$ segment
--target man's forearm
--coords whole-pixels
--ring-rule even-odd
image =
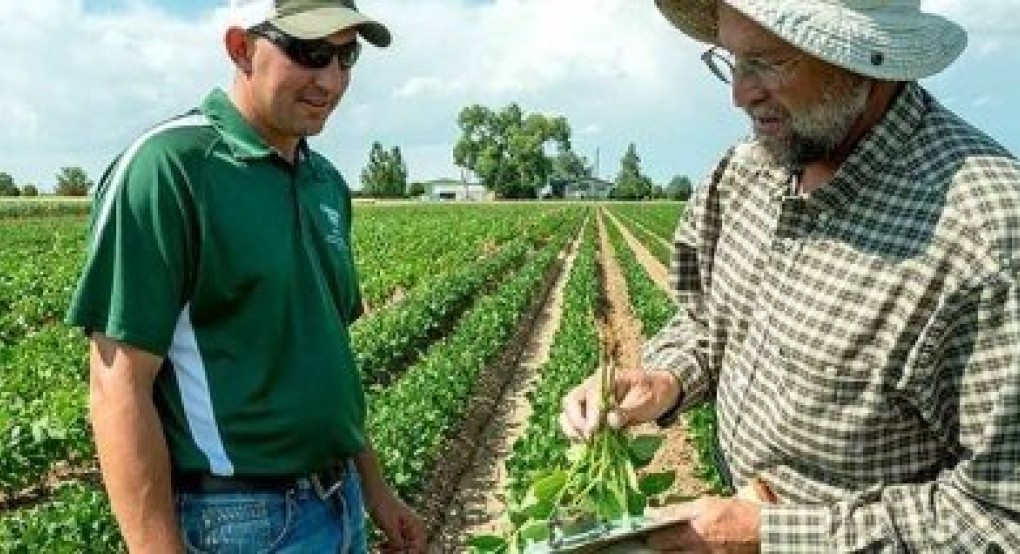
[[[103,479],[116,517],[129,550],[141,552],[181,552],[182,547],[174,511],[170,480],[169,454],[161,425],[152,398],[152,382],[161,362],[158,358],[116,343],[100,336],[94,336],[91,352],[90,397],[90,412]]]
[[[374,491],[387,486],[380,464],[370,441],[366,439],[365,449],[355,455],[354,460],[359,476],[366,491]]]
[[[114,512],[130,551],[161,552],[180,552],[180,539],[175,517],[169,476],[169,457],[161,426],[151,401],[147,404],[129,400],[103,401],[93,406],[93,424],[103,477]]]

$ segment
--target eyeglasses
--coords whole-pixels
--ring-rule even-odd
[[[263,23],[248,30],[249,34],[265,38],[276,46],[294,62],[303,67],[310,69],[322,69],[329,66],[335,56],[338,60],[340,67],[346,70],[352,68],[358,60],[361,49],[360,43],[356,40],[337,45],[323,39],[301,39],[288,35],[269,23]]]
[[[756,78],[766,87],[774,87],[780,85],[789,76],[792,63],[798,60],[798,55],[778,62],[768,62],[758,58],[737,59],[733,54],[719,47],[715,46],[704,52],[701,56],[702,60],[717,78],[727,84],[732,84],[737,73]]]

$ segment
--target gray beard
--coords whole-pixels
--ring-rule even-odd
[[[792,135],[781,140],[767,139],[756,137],[752,143],[752,154],[760,163],[788,168],[800,168],[807,164],[824,159],[830,155],[846,138],[851,128],[864,112],[871,89],[871,82],[863,79],[851,83],[849,90],[841,94],[834,90],[835,86],[830,87],[823,93],[821,102],[807,110],[794,114],[789,114]]]

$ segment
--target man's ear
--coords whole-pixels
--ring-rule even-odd
[[[248,76],[252,70],[252,56],[254,51],[253,44],[248,38],[247,32],[243,29],[239,27],[229,27],[224,36],[224,44],[228,55],[238,70]]]

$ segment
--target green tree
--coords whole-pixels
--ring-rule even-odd
[[[57,183],[55,189],[55,194],[62,196],[75,196],[80,197],[87,196],[89,191],[93,187],[93,183],[89,178],[84,170],[79,167],[64,167],[57,175]]]
[[[36,197],[39,195],[39,191],[37,187],[33,184],[27,184],[22,187],[21,196],[26,197]]]
[[[0,172],[0,196],[19,196],[20,192],[14,181],[13,177],[9,174],[5,172]]]
[[[693,193],[693,186],[691,181],[687,176],[681,175],[677,175],[668,183],[666,190],[666,194],[668,198],[675,200],[687,201]]]
[[[554,171],[553,157],[546,150],[554,145],[559,156],[570,149],[570,128],[565,118],[534,113],[526,115],[517,104],[511,104],[497,112],[481,105],[473,105],[463,108],[457,118],[462,133],[454,148],[453,155],[456,164],[474,173],[483,185],[493,190],[502,198],[535,198],[539,189],[547,183]]]
[[[615,181],[615,186],[613,190],[613,197],[621,199],[639,199],[652,197],[652,181],[640,171],[640,160],[634,143],[630,143],[621,161],[621,167]]]
[[[592,176],[594,169],[588,162],[586,158],[569,149],[560,152],[553,161],[553,173],[556,178],[565,179],[579,179]]]
[[[395,198],[404,197],[407,186],[407,169],[398,146],[388,151],[378,142],[373,142],[369,156],[369,161],[361,176],[364,194],[371,197],[384,198]]]
[[[424,183],[418,181],[410,183],[408,191],[408,196],[413,197],[419,197],[425,194],[426,191]]]

